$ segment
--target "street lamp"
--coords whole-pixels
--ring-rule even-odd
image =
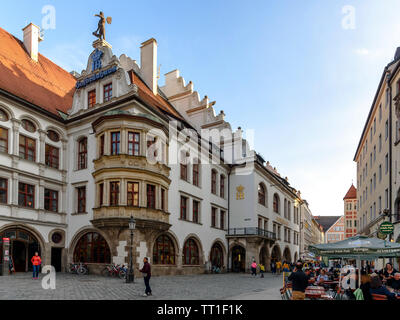
[[[129,222],[129,227],[131,239],[130,261],[129,271],[126,277],[126,283],[133,283],[134,281],[133,262],[133,234],[136,224],[136,222],[132,215]]]

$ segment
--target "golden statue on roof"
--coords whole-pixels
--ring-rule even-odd
[[[96,31],[92,33],[94,34],[93,35],[99,38],[99,40],[106,40],[105,35],[105,26],[106,22],[109,24],[113,23],[112,22],[112,17],[109,17],[105,18],[105,17],[102,11],[98,14],[93,15],[96,16],[100,18],[99,22],[98,23],[98,27]]]

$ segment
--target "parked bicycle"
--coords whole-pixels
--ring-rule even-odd
[[[110,264],[103,269],[101,273],[104,276],[112,277],[117,276],[122,279],[125,279],[127,274],[127,267],[123,266],[125,265],[119,266],[121,265]]]
[[[68,271],[69,273],[73,274],[84,275],[88,274],[88,269],[87,265],[86,265],[82,263],[70,263],[70,265]]]

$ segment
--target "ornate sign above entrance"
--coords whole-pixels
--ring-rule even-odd
[[[384,222],[380,225],[379,229],[379,233],[387,235],[388,234],[392,234],[394,231],[394,225],[392,223],[388,222]]]

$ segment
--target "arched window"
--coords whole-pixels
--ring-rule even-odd
[[[199,250],[196,242],[192,239],[188,239],[185,243],[184,248],[184,262],[182,262],[186,265],[199,265]]]
[[[8,121],[9,119],[8,115],[7,114],[4,110],[0,109],[0,121]]]
[[[36,131],[36,127],[35,126],[31,121],[25,119],[23,120],[22,121],[22,126],[25,130],[30,132],[32,133]]]
[[[280,200],[278,195],[276,194],[274,194],[273,201],[273,211],[276,213],[280,214],[280,209],[279,211],[280,204]]]
[[[105,239],[98,233],[94,232],[89,232],[91,233],[87,233],[81,237],[76,246],[74,252],[74,262],[93,263],[111,263],[111,256],[109,247]]]
[[[87,138],[85,137],[78,141],[78,170],[85,169],[87,168]]]
[[[266,204],[266,191],[264,185],[260,183],[258,186],[258,203],[265,206]]]
[[[221,245],[217,243],[215,243],[211,249],[210,262],[211,260],[212,265],[220,268],[224,265],[223,261],[223,251]]]
[[[153,252],[153,264],[175,265],[175,249],[172,241],[169,236],[165,235],[160,235],[157,239],[154,245]]]
[[[60,138],[58,134],[59,133],[57,133],[53,130],[48,130],[47,133],[48,138],[53,141],[55,142],[59,142]]]

